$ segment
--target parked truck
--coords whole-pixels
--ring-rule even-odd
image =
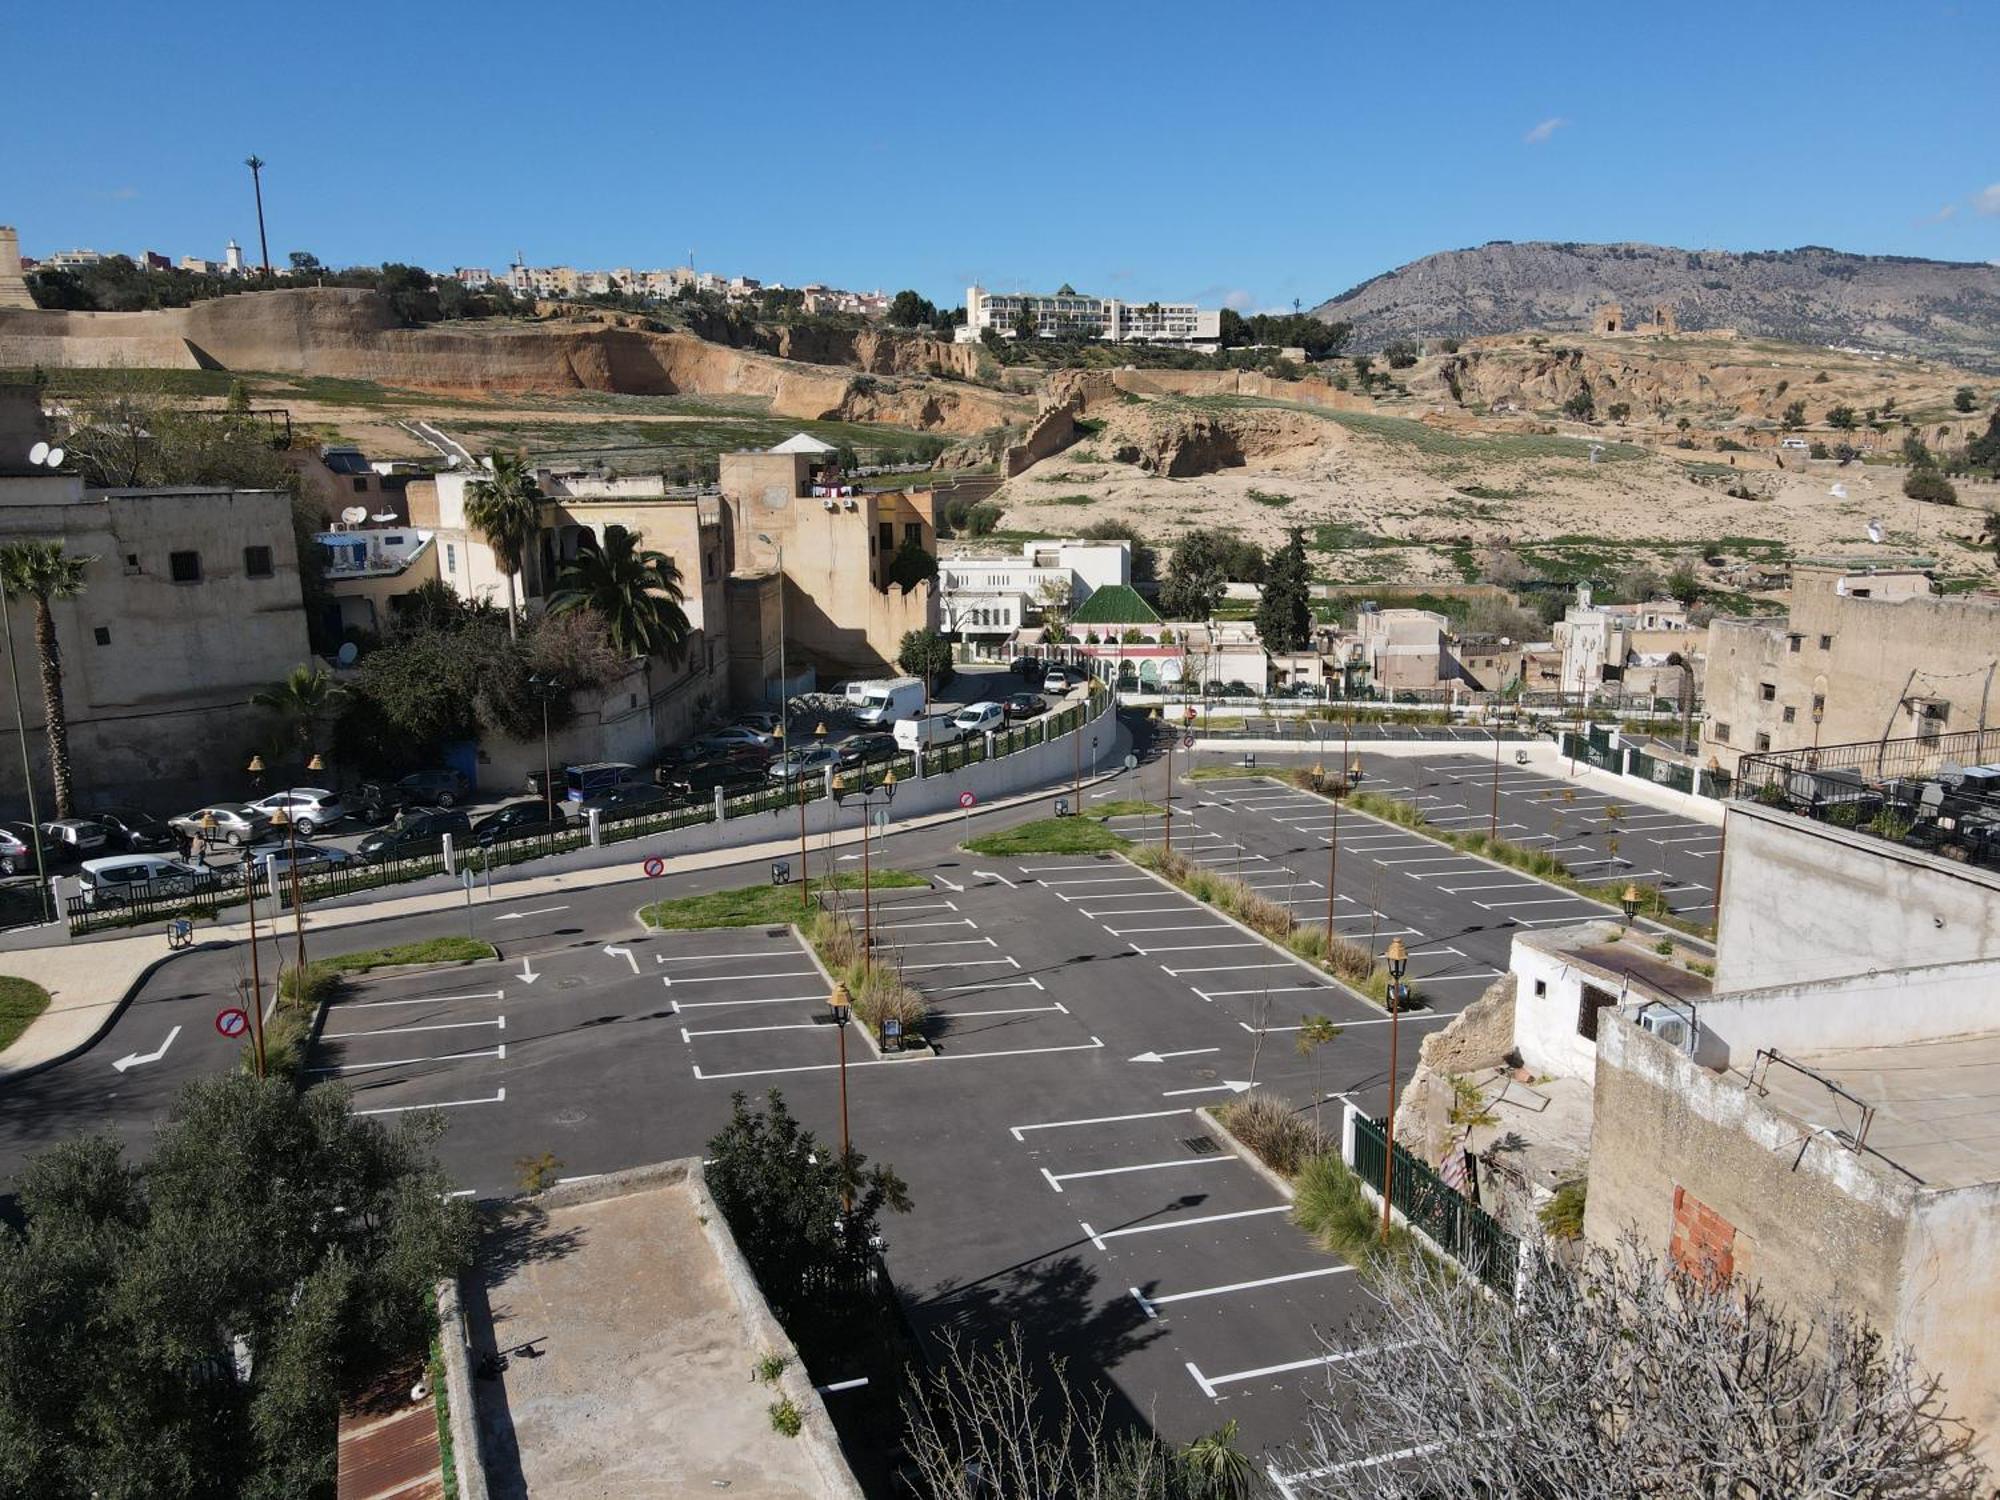
[[[905,677],[867,685],[855,706],[855,721],[864,728],[872,728],[920,715],[925,707],[924,683],[919,678]]]
[[[943,714],[899,719],[894,725],[893,732],[897,748],[902,751],[909,752],[951,744],[961,736],[950,718]]]

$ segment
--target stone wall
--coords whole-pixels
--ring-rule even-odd
[[[1020,474],[1033,464],[1070,446],[1077,439],[1076,417],[1082,406],[1081,397],[1073,395],[1045,408],[1030,425],[1021,442],[1007,447],[1002,457],[1002,473],[1009,478]]]
[[[1399,1140],[1426,1162],[1436,1162],[1458,1133],[1447,1117],[1455,1097],[1450,1079],[1499,1065],[1514,1046],[1515,990],[1512,975],[1497,980],[1443,1028],[1423,1037],[1417,1066],[1398,1098],[1397,1131]]]

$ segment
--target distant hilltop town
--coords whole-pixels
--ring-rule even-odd
[[[807,313],[845,313],[877,318],[886,314],[891,299],[881,290],[851,291],[814,282],[795,288],[740,275],[730,276],[695,270],[691,256],[689,265],[645,270],[623,267],[606,270],[583,270],[563,265],[536,267],[517,259],[499,277],[485,267],[456,267],[448,274],[471,290],[500,285],[518,296],[554,298],[624,294],[643,298],[668,299],[689,292],[710,294],[737,301],[756,300],[765,294],[798,290]]]

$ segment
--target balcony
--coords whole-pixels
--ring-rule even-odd
[[[1742,755],[1732,789],[1735,798],[1966,863],[2000,869],[2000,728]]]

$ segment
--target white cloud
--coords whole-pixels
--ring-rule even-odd
[[[1936,212],[1918,220],[1918,224],[1940,224],[1948,221],[1955,217],[1958,211],[1958,204],[1948,203],[1939,208]]]
[[[1240,288],[1229,291],[1222,300],[1224,306],[1240,312],[1247,310],[1254,306],[1255,299],[1249,291]]]
[[[1571,122],[1565,117],[1550,117],[1543,120],[1526,132],[1523,138],[1524,143],[1531,145],[1539,145],[1548,142],[1558,130],[1567,126]]]
[[[1994,183],[1974,195],[1972,200],[1975,211],[1983,215],[2000,215],[2000,183]]]

